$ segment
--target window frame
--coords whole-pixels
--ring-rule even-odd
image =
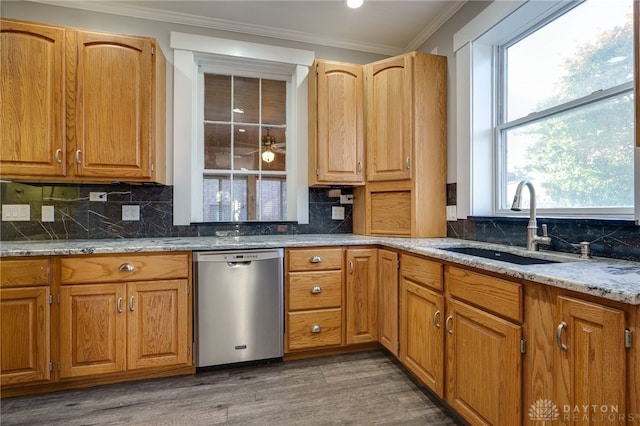
[[[498,208],[499,199],[496,169],[499,159],[496,128],[498,123],[498,97],[503,95],[497,93],[497,76],[500,71],[498,56],[498,46],[516,38],[523,33],[522,28],[528,27],[532,30],[554,17],[577,5],[579,1],[558,1],[554,2],[493,2],[454,35],[456,93],[455,154],[455,171],[457,186],[457,218],[464,219],[470,216],[528,216],[528,210],[518,213]],[[539,215],[550,217],[635,219],[640,226],[640,148],[636,147],[634,151],[634,181],[635,207],[614,212],[610,209],[587,209],[564,211],[556,209],[538,209]]]

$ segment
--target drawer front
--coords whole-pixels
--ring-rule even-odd
[[[33,286],[49,285],[51,269],[49,258],[34,258],[32,259],[2,259],[0,262],[0,287],[6,287]]]
[[[522,284],[515,283],[497,278],[477,273],[454,267],[448,267],[446,277],[446,286],[448,291],[453,297],[461,299],[480,307],[518,322],[523,322],[522,302],[523,304]]]
[[[416,283],[438,290],[443,290],[443,267],[440,263],[424,259],[414,256],[403,254],[401,258],[401,270],[402,276]]]
[[[111,256],[96,256],[68,257],[61,259],[61,280],[63,284],[76,284],[109,282],[142,281],[160,279],[187,278],[190,270],[189,254],[185,254],[139,255],[141,254],[131,255],[123,254]]]
[[[325,310],[288,313],[288,350],[294,350],[320,348],[328,346],[338,346],[342,344],[342,309],[329,309]]]
[[[288,271],[304,271],[331,270],[342,269],[343,261],[343,253],[342,248],[314,248],[310,249],[297,249],[288,251]]]
[[[331,271],[327,272],[290,273],[288,276],[288,310],[302,310],[328,308],[337,308],[342,306],[342,271]]]

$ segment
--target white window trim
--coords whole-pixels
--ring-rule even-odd
[[[495,69],[494,58],[494,45],[501,41],[515,36],[517,31],[533,19],[538,20],[551,15],[567,5],[565,1],[551,2],[541,2],[529,1],[524,3],[516,2],[494,2],[485,9],[454,35],[454,51],[456,55],[456,121],[455,136],[456,144],[457,214],[459,219],[465,219],[470,216],[495,216],[494,169],[496,165],[496,156],[493,140],[493,131],[496,111],[485,105],[495,105],[492,75]],[[634,218],[640,226],[640,148],[636,146],[634,157],[634,187],[635,199]],[[511,28],[506,28],[502,25],[499,31],[495,27],[508,17]],[[490,197],[487,193],[486,188],[492,188]]]
[[[308,204],[308,180],[307,175],[308,161],[307,74],[316,54],[311,51],[174,32],[171,32],[170,46],[174,51],[174,194],[173,217],[174,225],[189,225],[203,215],[197,206],[202,204],[193,198],[197,194],[197,184],[193,172],[196,168],[196,159],[202,154],[197,151],[197,138],[198,132],[196,126],[198,67],[199,62],[209,58],[227,64],[237,62],[245,64],[269,64],[278,68],[286,67],[290,69],[292,93],[291,104],[287,106],[292,115],[288,117],[288,133],[296,143],[288,145],[287,165],[288,183],[287,211],[289,220],[294,220],[301,224],[309,223]]]

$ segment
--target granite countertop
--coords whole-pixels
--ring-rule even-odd
[[[145,238],[137,239],[32,241],[22,242],[0,242],[0,256],[5,257],[146,252],[261,249],[268,248],[348,245],[380,245],[403,250],[441,260],[501,274],[507,276],[562,288],[634,305],[640,305],[640,263],[601,258],[582,260],[577,255],[542,251],[534,253],[526,252],[523,248],[449,238],[405,238],[373,237],[349,234],[306,234],[227,237]],[[443,249],[457,246],[486,248],[546,259],[559,261],[559,263],[528,265],[519,265],[452,252]]]

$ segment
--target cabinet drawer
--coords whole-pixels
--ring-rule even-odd
[[[139,281],[162,279],[184,278],[188,277],[190,265],[188,254],[184,254],[140,255],[141,254],[131,255],[123,254],[119,255],[66,257],[61,260],[61,280],[63,284],[99,283],[104,282]]]
[[[290,273],[288,279],[288,310],[298,310],[342,307],[342,271],[330,271],[324,272]]]
[[[454,267],[447,267],[446,286],[448,291],[453,297],[465,300],[475,305],[518,322],[523,322],[522,303],[523,296],[521,284],[515,283],[497,278],[477,273]]]
[[[443,281],[442,264],[410,255],[403,254],[401,258],[401,270],[402,276],[416,283],[421,284],[434,289],[439,290],[443,290]]]
[[[31,286],[49,285],[50,281],[50,260],[47,258],[35,258],[31,259],[2,259],[0,262],[0,287],[6,287]]]
[[[342,269],[343,259],[343,253],[342,248],[313,248],[309,249],[297,249],[288,251],[288,271],[305,271]]]
[[[337,346],[342,344],[342,309],[330,309],[325,310],[288,313],[288,349],[293,350],[317,348],[328,346]]]

